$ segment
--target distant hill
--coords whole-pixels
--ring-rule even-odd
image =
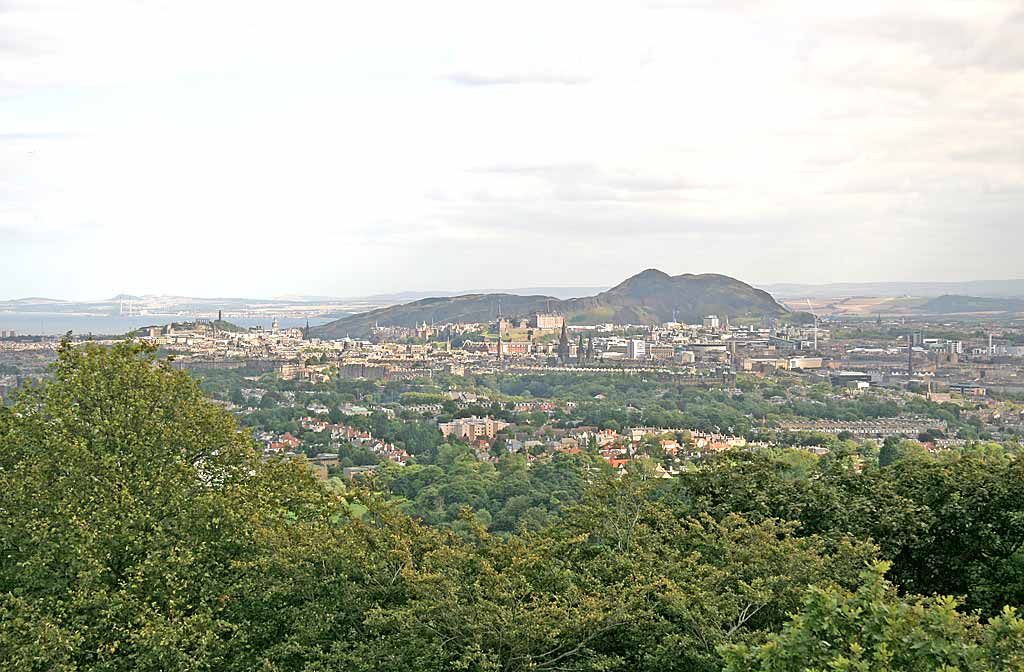
[[[43,297],[25,297],[23,298],[0,301],[0,306],[7,307],[19,307],[27,305],[38,305],[61,304],[66,302],[61,300]]]
[[[483,322],[495,319],[500,304],[501,315],[513,317],[526,317],[537,312],[553,311],[565,315],[571,324],[596,324],[606,322],[638,324],[657,324],[672,320],[695,322],[710,314],[733,317],[783,316],[788,312],[767,293],[730,277],[712,274],[671,276],[659,270],[648,269],[603,292],[587,297],[563,300],[547,295],[485,294],[470,294],[452,297],[433,297],[343,318],[312,329],[311,336],[331,338],[366,336],[374,325],[412,327],[420,323]]]
[[[510,294],[469,294],[455,297],[431,297],[409,303],[386,307],[342,318],[311,329],[311,336],[325,338],[359,337],[368,335],[374,325],[412,327],[424,322],[428,323],[483,322],[494,319],[498,314],[499,306],[502,316],[526,315],[560,305],[561,301],[553,297],[543,296],[521,296]]]
[[[248,331],[247,329],[231,322],[224,320],[213,320],[209,323],[212,327],[220,331],[238,333]]]
[[[399,303],[410,302],[424,298],[450,297],[472,295],[501,294],[510,294],[522,296],[539,296],[566,299],[584,296],[590,296],[605,290],[608,286],[600,287],[572,287],[559,286],[555,287],[537,287],[498,289],[473,289],[458,291],[408,291],[383,294],[377,294],[356,298],[383,303]]]
[[[1024,313],[1024,299],[1018,299],[979,297],[955,295],[944,295],[929,300],[918,307],[915,312],[928,315],[983,313]]]
[[[813,284],[783,283],[766,285],[765,289],[781,299],[870,297],[941,297],[947,295],[986,297],[1013,297],[1024,298],[1024,278],[1014,280],[992,280],[953,282],[882,282]]]
[[[573,299],[563,302],[561,309],[574,324],[593,324],[601,322],[611,322],[627,324],[657,324],[672,320],[694,323],[709,315],[741,317],[779,316],[787,312],[770,294],[728,276],[712,274],[671,276],[657,269],[648,269],[628,279],[609,290],[589,298]]]
[[[182,330],[189,329],[194,329],[198,324],[193,321],[187,321],[183,322],[173,322],[167,325],[161,324],[147,325],[134,330],[135,335],[146,335],[150,329],[155,328],[163,330],[169,326],[174,329]],[[203,324],[222,332],[239,333],[248,331],[249,330],[231,322],[224,320],[212,320]]]
[[[931,318],[939,317],[1016,319],[1024,316],[1024,299],[972,296],[947,294],[936,297],[914,296],[886,297],[836,297],[823,300],[819,298],[810,299],[818,316],[836,318],[912,317]],[[784,302],[792,310],[799,310],[807,305],[806,300],[796,299]]]

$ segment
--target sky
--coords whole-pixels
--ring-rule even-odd
[[[496,2],[305,0],[0,0],[0,299],[33,296],[94,300],[123,292],[204,296],[357,295],[401,290],[609,285],[650,266],[677,273],[721,272],[754,283],[1024,278],[1024,6],[1019,1],[567,0]]]

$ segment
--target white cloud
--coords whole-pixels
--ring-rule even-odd
[[[13,271],[0,280],[0,294],[103,295],[125,290],[207,294],[358,293],[424,286],[608,284],[630,271],[658,265],[671,272],[719,271],[757,282],[1020,276],[1011,241],[1021,242],[1016,221],[1024,203],[1024,68],[1018,38],[1023,17],[1015,2],[837,3],[788,0],[725,3],[684,0],[492,4],[473,2],[294,3],[184,0],[5,0],[0,12],[0,261]]]

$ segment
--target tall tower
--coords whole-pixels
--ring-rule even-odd
[[[563,320],[559,342],[558,351],[558,355],[559,359],[562,364],[568,364],[569,352],[568,337],[565,323]]]
[[[594,357],[593,339],[593,335],[591,333],[588,337],[586,353],[586,359],[588,362],[593,361]]]
[[[913,347],[914,337],[913,333],[908,333],[908,383],[911,377],[912,378],[914,374],[913,357]]]
[[[579,334],[577,350],[577,365],[582,365],[585,360],[585,354],[583,334]]]

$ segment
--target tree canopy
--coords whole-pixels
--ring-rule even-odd
[[[521,458],[481,464],[455,446],[437,452],[436,463],[385,471],[379,483],[316,482],[301,459],[262,459],[247,433],[185,373],[174,370],[146,346],[125,342],[112,348],[63,346],[50,381],[22,392],[0,418],[0,668],[15,670],[239,670],[326,672],[332,670],[624,671],[957,670],[1019,669],[1024,661],[1024,627],[1013,608],[1021,602],[1022,466],[1015,456],[983,454],[944,458],[908,454],[860,473],[840,448],[821,461],[805,453],[731,453],[667,482],[590,471],[582,455],[529,466]]]

